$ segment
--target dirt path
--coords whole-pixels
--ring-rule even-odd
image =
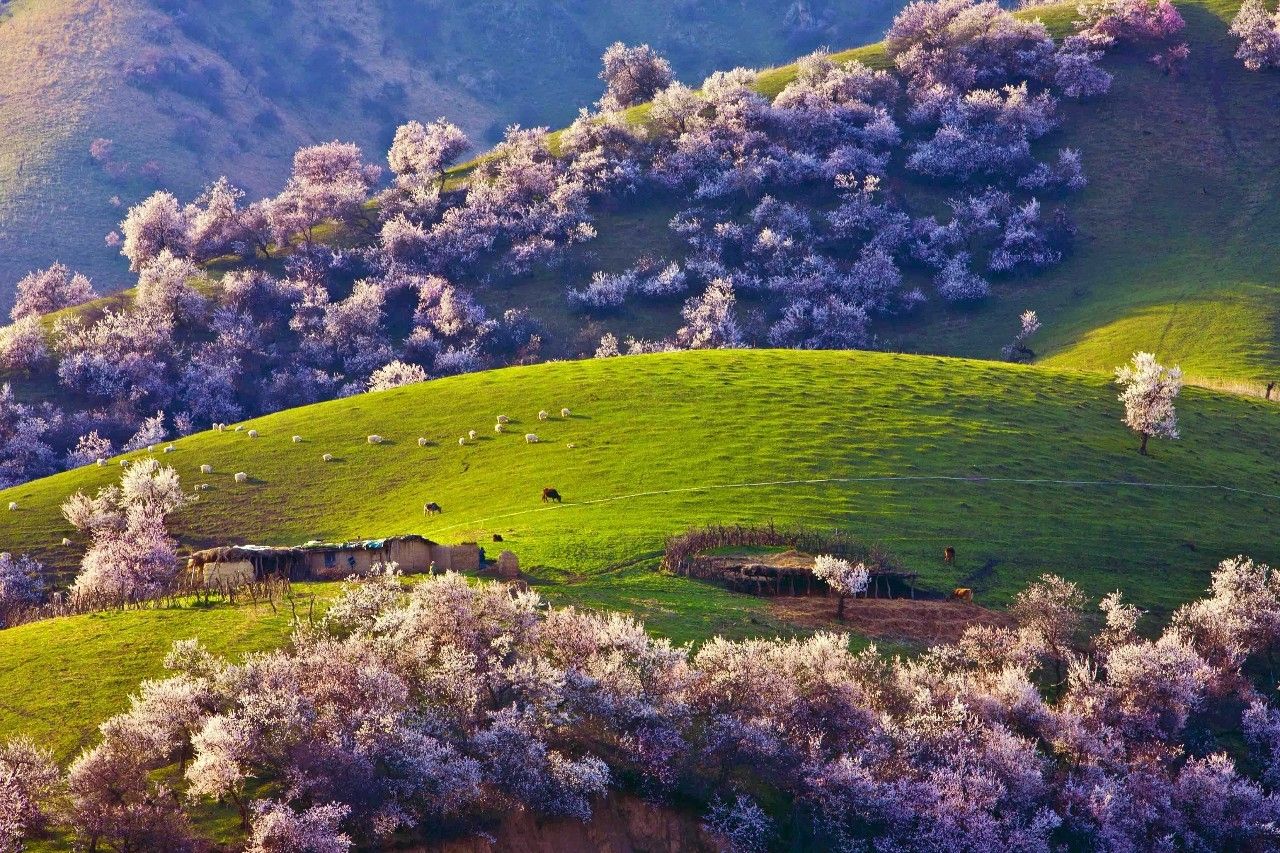
[[[964,630],[973,625],[1009,626],[1013,620],[1006,614],[971,604],[936,600],[886,599],[850,599],[845,602],[845,620],[836,620],[836,598],[778,596],[767,599],[769,611],[777,618],[800,624],[832,630],[841,630],[877,639],[900,640],[926,644],[951,643],[957,641]]]

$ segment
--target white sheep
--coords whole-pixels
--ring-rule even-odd
[[[467,442],[467,438],[464,436],[465,437],[460,437],[458,441],[460,447],[461,446],[465,446]]]
[[[202,464],[200,467],[200,472],[203,474],[213,474],[213,466],[208,464]]]
[[[567,446],[568,449],[574,449],[576,448],[576,444],[574,443],[568,443]]]
[[[334,456],[329,453],[324,453],[321,459],[325,462],[331,462],[334,460]]]
[[[175,446],[171,444],[165,447],[163,451],[165,453],[171,453],[176,450]]]
[[[245,472],[238,472],[234,474],[234,479],[236,483],[244,483],[248,481],[248,474]]]
[[[97,467],[104,467],[108,464],[106,459],[101,458],[96,461]]]
[[[475,440],[477,437],[477,431],[473,429],[468,431],[468,438],[471,440]]]
[[[539,438],[536,434],[530,433],[525,435],[526,443],[531,444],[539,442]]]
[[[367,437],[367,443],[376,445],[383,443],[383,439],[380,435],[374,434]]]
[[[571,415],[571,411],[568,407],[560,409],[560,414],[562,418],[569,418]]]
[[[292,443],[301,443],[303,440],[300,435],[293,435],[292,438]]]
[[[72,544],[71,540],[65,536],[61,541],[62,546],[68,546]]]
[[[505,415],[497,415],[497,423],[502,424],[506,424],[510,422],[510,418]]]
[[[126,467],[128,463],[128,459],[120,459],[119,462],[120,467]]]
[[[505,429],[504,423],[497,423],[495,426],[495,433],[503,433]]]
[[[242,431],[244,426],[240,425],[236,425],[233,431],[238,432]]]
[[[540,410],[537,416],[539,421],[546,421],[549,417],[549,413],[545,410]]]
[[[259,437],[259,432],[255,429],[250,429],[247,433],[247,437],[255,439]]]
[[[147,452],[149,453],[153,453],[155,449],[155,448],[154,444],[149,444],[147,447]]]
[[[18,510],[18,503],[11,501],[8,505],[9,511],[14,511]]]
[[[211,486],[207,483],[201,483],[196,486],[196,490],[203,491],[208,490]]]
[[[418,440],[418,447],[427,447],[429,443],[428,439],[424,437],[420,437]]]

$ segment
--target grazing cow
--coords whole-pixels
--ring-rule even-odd
[[[496,533],[492,535],[493,542],[503,542],[504,540],[503,535]]]
[[[953,600],[961,601],[969,603],[973,603],[973,591],[969,588],[955,588],[950,597]]]
[[[955,565],[955,548],[951,546],[946,546],[944,549],[944,563],[948,565]]]
[[[548,487],[543,489],[542,494],[542,500],[544,503],[552,501],[560,503],[562,499],[560,493],[554,488]]]
[[[438,514],[442,513],[442,509],[438,503],[434,502],[429,502],[424,505],[424,513],[430,515]]]

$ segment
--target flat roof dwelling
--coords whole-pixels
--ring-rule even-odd
[[[290,580],[339,580],[353,575],[366,576],[376,564],[395,563],[403,574],[427,573],[434,566],[436,571],[477,571],[481,564],[481,553],[477,542],[466,542],[455,545],[443,545],[418,535],[406,535],[379,539],[330,543],[311,541],[297,547],[229,546],[194,552],[187,563],[192,583],[218,587],[242,584],[269,577],[286,577]]]

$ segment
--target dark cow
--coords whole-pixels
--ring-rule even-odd
[[[429,502],[424,505],[424,514],[433,515],[442,513],[442,509],[438,503],[433,502]]]
[[[503,542],[504,540],[503,536],[497,532],[492,535],[492,540],[495,542]]]
[[[956,553],[954,547],[950,546],[946,546],[944,549],[944,563],[950,565],[954,565]]]
[[[554,488],[548,487],[543,489],[542,494],[542,500],[544,503],[552,501],[560,503],[562,499],[560,493]]]

